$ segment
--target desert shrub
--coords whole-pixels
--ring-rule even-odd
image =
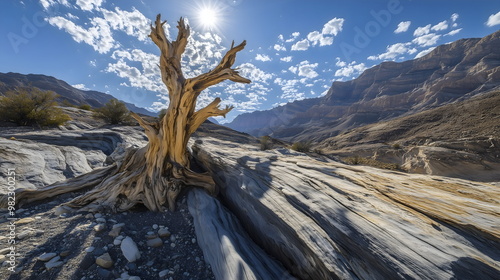
[[[393,148],[397,150],[397,149],[401,149],[401,145],[398,143],[396,143],[392,145]]]
[[[92,110],[92,107],[88,104],[82,104],[77,107],[80,109],[90,111]]]
[[[4,121],[15,122],[17,125],[26,126],[36,125],[40,127],[55,126],[61,125],[70,120],[71,118],[66,114],[64,114],[62,109],[58,107],[58,103],[54,100],[59,96],[51,91],[44,91],[34,87],[23,87],[15,90],[6,92],[5,96],[0,98],[0,119]]]
[[[365,165],[383,169],[394,170],[402,170],[400,166],[398,164],[392,163],[387,163],[373,159],[369,158],[362,157],[355,155],[357,156],[348,157],[341,159],[346,163],[352,165]]]
[[[129,111],[124,103],[116,99],[112,99],[103,106],[103,107],[95,109],[93,116],[96,118],[101,119],[105,121],[110,124],[130,124],[131,122],[130,112]]]
[[[312,151],[315,153],[320,155],[324,155],[325,154],[323,150],[319,148],[316,148]]]
[[[260,150],[262,150],[262,151],[271,149],[273,145],[272,140],[270,136],[263,136],[259,138],[260,144]]]
[[[296,142],[292,145],[291,149],[300,152],[309,152],[312,145],[311,142]]]
[[[161,119],[164,117],[167,111],[167,109],[163,108],[165,109],[161,109],[158,114],[158,118]]]
[[[60,101],[60,105],[64,106],[65,107],[77,107],[69,101],[70,100],[64,99],[61,103]]]

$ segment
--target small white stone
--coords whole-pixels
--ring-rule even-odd
[[[125,258],[130,262],[134,262],[139,259],[141,255],[139,251],[135,242],[129,237],[127,237],[122,241],[121,246],[121,250]]]
[[[125,223],[120,223],[113,225],[113,228],[112,226],[113,230],[115,228],[119,228],[117,227],[121,228],[126,225],[125,224]]]
[[[106,223],[106,219],[102,218],[98,218],[95,220],[99,223]]]
[[[160,228],[158,231],[158,235],[161,237],[167,237],[171,236],[171,234],[168,229],[169,228]]]
[[[106,253],[100,256],[96,259],[96,264],[104,268],[108,268],[112,267],[114,263],[109,253]]]
[[[98,225],[94,226],[94,230],[97,232],[99,232],[105,229],[105,225],[103,224],[96,224]]]
[[[115,238],[113,242],[114,245],[120,245],[122,242],[122,240],[118,239]]]
[[[138,276],[131,276],[127,279],[130,280],[140,280],[142,279]]]
[[[71,209],[65,206],[60,206],[56,208],[54,212],[56,216],[57,215],[58,216],[66,213],[70,213],[71,211]]]
[[[158,229],[159,226],[156,224],[155,224],[151,227],[154,229]]]
[[[155,238],[153,239],[149,239],[147,242],[147,246],[152,247],[159,247],[163,245],[163,241],[159,238]]]
[[[159,276],[160,278],[164,277],[168,275],[169,271],[168,269],[164,270],[163,270],[159,272]]]
[[[91,246],[87,248],[86,247],[85,252],[89,253],[94,251],[95,249],[96,248]]]
[[[196,244],[196,238],[192,238],[191,242],[194,244],[195,242]]]
[[[54,253],[45,253],[43,254],[37,258],[38,260],[43,261],[45,262],[50,260],[56,256],[58,254]]]
[[[95,213],[97,214],[94,214],[94,216],[97,220],[97,218],[101,218],[102,216],[103,215],[99,213]]]
[[[18,239],[23,239],[30,236],[34,234],[34,233],[31,229],[27,229],[21,232],[17,235]]]
[[[171,243],[170,245],[173,249],[176,245],[175,243]]]
[[[45,263],[45,264],[46,269],[51,269],[57,267],[59,267],[63,265],[63,262],[61,261],[56,261],[54,262],[49,262]]]

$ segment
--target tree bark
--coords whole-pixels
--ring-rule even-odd
[[[173,212],[176,199],[184,186],[191,186],[200,187],[212,194],[217,194],[217,188],[211,176],[207,173],[195,173],[190,169],[187,145],[189,138],[204,121],[210,117],[217,116],[224,116],[234,108],[230,106],[219,108],[221,100],[217,98],[203,109],[195,111],[197,98],[204,89],[226,80],[241,83],[251,83],[248,79],[241,77],[237,71],[231,68],[235,61],[236,54],[245,47],[245,41],[236,46],[232,43],[231,47],[213,70],[196,77],[185,79],[181,67],[181,57],[185,50],[191,31],[182,18],[177,23],[178,32],[177,39],[171,43],[166,37],[160,15],[158,15],[149,36],[160,49],[160,61],[159,65],[162,79],[168,90],[170,100],[167,111],[163,118],[155,122],[147,122],[135,113],[130,113],[145,130],[149,142],[144,148],[129,150],[124,160],[116,168],[110,169],[110,174],[92,190],[65,204],[72,207],[108,207],[115,211],[124,211],[139,203],[143,204],[152,211],[161,211],[166,204]],[[52,187],[29,193],[31,200],[48,197],[55,193]]]

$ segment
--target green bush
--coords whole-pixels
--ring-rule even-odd
[[[161,109],[158,114],[158,118],[161,120],[165,115],[167,111],[167,109]]]
[[[91,111],[92,107],[88,104],[82,104],[78,106],[78,108],[84,110]]]
[[[110,124],[130,124],[131,122],[130,111],[126,108],[126,104],[116,99],[112,99],[103,106],[103,107],[95,109],[93,116],[96,118],[101,119],[105,121]]]
[[[262,150],[262,151],[271,149],[273,145],[272,140],[270,136],[263,136],[261,137],[260,138],[260,150]]]
[[[71,118],[66,114],[64,114],[62,109],[58,107],[58,103],[54,100],[59,96],[51,91],[43,91],[35,87],[23,87],[15,90],[6,92],[5,96],[0,97],[0,120],[13,122],[21,126],[27,126],[36,125],[40,127],[55,126],[61,125],[70,120]]]
[[[312,145],[311,142],[296,142],[292,145],[291,149],[300,152],[309,152],[311,148]]]

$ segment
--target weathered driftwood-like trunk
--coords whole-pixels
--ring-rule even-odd
[[[108,207],[115,211],[124,211],[139,203],[144,204],[148,209],[155,211],[162,210],[165,204],[173,211],[176,198],[184,186],[192,186],[204,188],[211,193],[216,193],[215,184],[210,175],[206,173],[202,174],[191,171],[189,164],[189,156],[187,150],[187,144],[190,137],[205,120],[214,116],[225,116],[233,107],[218,108],[221,101],[219,97],[204,108],[195,111],[197,98],[204,89],[217,84],[225,80],[242,83],[251,83],[248,79],[241,77],[237,71],[231,68],[235,61],[236,54],[244,48],[246,41],[234,47],[234,42],[217,66],[209,72],[193,78],[185,78],[181,68],[181,57],[185,50],[191,31],[182,18],[178,22],[178,32],[177,39],[171,43],[166,37],[160,15],[158,15],[149,36],[161,51],[159,64],[162,80],[168,89],[170,101],[165,115],[159,121],[151,123],[144,120],[136,113],[131,114],[145,130],[149,143],[143,148],[129,150],[122,163],[117,163],[118,167],[110,170],[111,174],[89,192],[66,204],[72,207]],[[61,193],[53,188],[48,188],[17,195],[21,198],[25,197],[31,201],[45,198]]]

